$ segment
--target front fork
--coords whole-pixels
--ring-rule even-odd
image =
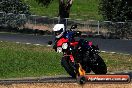
[[[81,64],[75,61],[75,60],[72,54],[70,55],[63,55],[65,56],[69,56],[72,63],[73,63],[73,67],[76,74],[76,78],[78,78],[80,76],[85,76],[85,70],[83,69]]]
[[[85,70],[83,69],[81,64],[76,62],[73,56],[74,55],[70,55],[70,59],[74,64],[74,68],[76,75],[77,79],[79,75],[80,76],[84,76],[85,74]]]

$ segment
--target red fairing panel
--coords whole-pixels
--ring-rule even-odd
[[[62,44],[68,42],[68,39],[62,38],[59,40],[58,39],[57,46],[58,47],[62,46]]]
[[[78,42],[71,42],[70,44],[71,46],[75,46],[78,45]]]

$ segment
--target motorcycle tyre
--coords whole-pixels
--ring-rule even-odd
[[[95,64],[99,64],[97,65],[93,65],[92,63],[91,70],[96,74],[106,74],[107,72],[107,67],[104,61],[100,56],[96,54],[97,55],[94,55],[95,60],[96,58],[96,62],[93,63]]]
[[[76,73],[74,72],[74,68],[72,67],[70,63],[73,63],[71,62],[70,62],[69,57],[62,57],[61,62],[61,64],[67,72],[72,78],[76,78]]]

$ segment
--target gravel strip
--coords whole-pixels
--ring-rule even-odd
[[[110,88],[131,88],[132,87],[132,83],[126,84],[90,84],[88,83],[84,85],[80,85],[76,83],[35,83],[33,84],[19,84],[5,85],[0,85],[0,88],[107,88],[105,87]]]

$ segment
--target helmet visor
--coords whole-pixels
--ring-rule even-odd
[[[62,27],[59,31],[55,31],[55,36],[56,36],[60,35],[63,31],[63,29]]]

